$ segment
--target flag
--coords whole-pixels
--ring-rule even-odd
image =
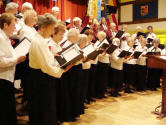
[[[101,18],[101,0],[97,0],[97,18],[99,22]]]
[[[107,0],[107,4],[114,7],[117,7],[118,3],[118,1],[116,0]],[[118,30],[118,23],[116,18],[115,13],[113,13],[111,14],[112,20],[116,25],[116,30]]]

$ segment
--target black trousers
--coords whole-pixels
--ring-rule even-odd
[[[0,79],[0,125],[17,125],[16,107],[16,103],[14,95],[14,88],[13,83],[10,82],[6,80]]]
[[[136,68],[136,77],[137,75],[136,80],[136,84],[133,86],[135,86],[136,90],[145,90],[147,86],[146,81],[147,71],[147,67],[145,66],[137,65]]]

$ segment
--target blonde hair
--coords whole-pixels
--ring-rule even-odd
[[[103,39],[106,38],[106,33],[104,31],[100,31],[97,33],[97,37],[98,39],[103,38]]]
[[[10,10],[17,9],[18,8],[18,4],[14,2],[11,2],[7,4],[5,10],[7,12]]]
[[[32,15],[36,15],[37,17],[37,14],[35,10],[29,10],[25,12],[24,15],[24,21],[26,25],[28,20],[30,18],[31,18]]]
[[[75,35],[79,35],[79,31],[77,29],[73,28],[71,28],[68,32],[67,36],[69,40],[70,37],[74,37]]]
[[[58,23],[54,28],[54,33],[55,35],[59,33],[60,32],[65,32],[66,30],[66,26],[62,23]]]

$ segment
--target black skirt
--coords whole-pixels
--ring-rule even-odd
[[[105,63],[103,63],[99,62],[97,65],[97,76],[96,80],[97,78],[96,87],[96,97],[98,98],[102,98],[104,95],[106,91],[106,87],[108,84],[108,70],[109,64]]]
[[[96,91],[95,93],[96,87],[96,83],[97,79],[96,81],[97,75],[96,73],[98,72],[96,72],[97,66],[98,65],[92,64],[91,65],[91,66],[89,74],[89,81],[88,88],[87,99],[90,100],[95,97],[95,95]]]
[[[117,89],[121,89],[123,84],[123,70],[119,70],[112,68],[111,71],[111,88]]]
[[[0,79],[0,125],[17,125],[16,107],[16,103],[14,95],[14,84],[6,80]]]
[[[31,68],[29,74],[28,81],[28,95],[29,113],[29,119],[30,125],[57,125],[56,112],[56,84],[58,81],[57,79],[48,75],[44,73],[40,70],[33,69]]]
[[[124,64],[124,71],[123,69],[124,75],[123,74],[124,78],[124,83],[130,85],[134,85],[136,81],[136,65],[132,64]]]
[[[146,66],[136,65],[136,77],[137,75],[136,80],[136,84],[134,85],[136,89],[136,90],[141,91],[145,90],[147,86],[146,82],[147,72],[147,67]]]

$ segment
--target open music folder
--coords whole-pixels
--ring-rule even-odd
[[[143,52],[135,51],[133,55],[134,59],[138,59],[142,53]]]
[[[123,50],[118,56],[118,57],[123,58],[126,56],[130,56],[132,53],[128,51]]]
[[[111,54],[117,49],[117,46],[112,44],[111,44],[106,51],[106,53]]]
[[[119,30],[115,37],[116,38],[121,38],[124,33],[124,31],[120,30]]]
[[[63,68],[64,69],[67,65],[75,63],[78,61],[80,61],[83,57],[83,52],[81,52],[77,44],[72,44],[71,46],[61,52],[60,51],[60,55],[55,57],[55,58],[59,64],[61,68]]]
[[[31,43],[31,41],[26,37],[24,37],[18,44],[17,42],[17,46],[16,44],[14,48],[17,56],[17,57],[24,56],[26,56],[29,52],[30,47]]]

